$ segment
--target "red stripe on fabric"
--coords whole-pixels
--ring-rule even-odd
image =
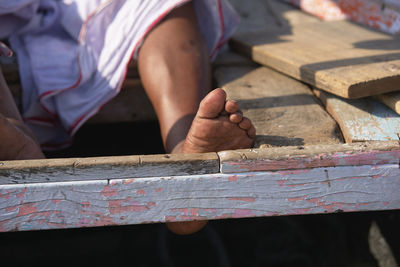
[[[154,20],[145,31],[144,33],[139,39],[134,46],[134,47],[131,53],[130,52],[129,60],[126,66],[122,81],[123,81],[125,81],[129,67],[129,65],[139,45],[147,34],[169,13],[175,8],[178,6],[191,1],[189,0],[184,0],[177,3],[170,7]],[[82,120],[86,120],[88,115],[92,113],[93,113],[94,109],[89,112],[85,114],[80,117],[73,123],[68,131],[69,135],[75,132],[75,128],[79,125]],[[98,107],[96,113],[109,102],[112,98],[111,98]],[[117,94],[119,93],[122,87],[123,83],[124,82],[122,82],[118,88],[117,89]]]
[[[27,122],[33,121],[38,122],[49,124],[53,126],[55,125],[55,121],[51,119],[47,118],[39,117],[27,117],[29,118],[24,118],[24,121]]]

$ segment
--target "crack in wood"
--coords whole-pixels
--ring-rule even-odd
[[[324,171],[326,176],[326,181],[329,187],[331,187],[331,183],[329,179],[329,175],[328,170],[325,169]]]

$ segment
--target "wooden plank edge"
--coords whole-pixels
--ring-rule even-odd
[[[398,114],[400,114],[400,92],[391,92],[393,93],[384,94],[375,96],[375,98],[390,108]]]
[[[292,170],[325,167],[350,166],[393,164],[399,164],[400,154],[400,145],[398,141],[377,141],[375,142],[365,142],[345,144],[319,145],[314,145],[295,147],[266,148],[228,151],[219,152],[218,155],[220,159],[220,169],[221,173],[235,173],[265,171]]]
[[[230,40],[229,44],[233,51],[239,53],[264,66],[266,66],[286,75],[315,87],[319,89],[347,99],[357,99],[369,96],[376,95],[377,89],[380,89],[379,94],[389,93],[400,90],[400,75],[395,75],[367,81],[360,83],[356,83],[349,85],[341,84],[333,88],[331,84],[326,84],[324,77],[320,75],[319,79],[316,79],[316,73],[306,65],[296,67],[282,58],[277,57],[274,55],[264,53],[263,46],[251,46],[240,40],[242,39],[246,39],[246,34],[242,34],[241,38],[235,38],[235,36]],[[262,31],[258,34],[268,34],[268,31]],[[256,33],[249,33],[250,36]],[[399,86],[392,86],[395,84]]]
[[[0,232],[33,230],[56,229],[149,223],[236,218],[345,212],[400,209],[400,185],[399,181],[400,171],[398,164],[384,165],[346,166],[272,172],[258,172],[227,174],[213,174],[173,177],[161,177],[137,179],[120,179],[109,181],[88,181],[53,183],[9,185],[0,185]]]
[[[73,181],[86,180],[100,180],[145,177],[154,177],[170,175],[187,175],[217,173],[219,172],[219,159],[217,153],[204,153],[200,154],[171,154],[122,156],[102,157],[80,158],[54,159],[27,160],[5,161],[0,161],[0,184],[40,183]]]

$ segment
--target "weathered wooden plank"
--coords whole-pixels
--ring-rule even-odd
[[[219,67],[227,66],[231,67],[234,66],[251,66],[255,67],[259,65],[248,58],[242,55],[237,53],[230,50],[229,47],[225,46],[222,51],[219,52],[216,58],[212,64],[213,69],[215,69]]]
[[[290,21],[292,17],[284,15],[289,11],[278,11],[275,15],[291,27],[283,27],[277,30],[275,26],[258,32],[241,32],[234,36],[231,46],[237,51],[245,54],[257,62],[269,66],[295,78],[299,79],[316,87],[346,98],[357,98],[400,90],[400,38],[371,30],[347,21],[326,22],[322,21],[308,22],[299,22],[301,15]],[[302,12],[294,9],[290,13]]]
[[[289,25],[292,23],[298,24],[303,23],[318,22],[318,19],[303,12],[299,12],[291,6],[276,0],[254,0],[250,1],[234,0],[230,0],[230,2],[234,7],[240,16],[241,19],[235,34],[247,33],[252,32],[257,33],[266,30],[278,30],[280,31],[285,30],[290,31],[291,26]]]
[[[120,225],[159,222],[266,216],[325,213],[343,211],[348,212],[374,210],[400,209],[400,170],[398,164],[376,166],[350,166],[274,172],[256,172],[232,174],[220,174],[134,179],[119,179],[109,182],[105,180],[38,184],[0,185],[0,232],[13,231]]]
[[[40,160],[0,161],[0,184],[44,183],[49,182],[57,182],[90,180],[130,178],[141,177],[154,177],[172,175],[189,175],[215,173],[219,172],[219,160],[216,153],[205,153],[201,154],[176,154],[154,155],[128,156],[99,157],[87,158],[50,159]]]
[[[226,151],[218,152],[220,160],[220,171],[223,173],[234,173],[264,171],[290,170],[316,168],[323,167],[352,166],[371,165],[394,164],[399,164],[400,158],[400,145],[398,141],[388,141],[384,142],[371,142],[347,144],[335,145],[316,145],[292,147],[269,148]]]
[[[296,0],[285,0],[298,6],[303,10],[320,18],[326,20],[332,20],[349,19],[368,26],[393,34],[400,34],[400,2],[396,0],[360,0],[356,1],[352,0],[333,0],[329,1],[313,0],[304,1]]]
[[[379,95],[376,96],[377,99],[389,107],[393,110],[398,114],[400,114],[400,92],[393,92],[391,93]]]
[[[264,145],[279,146],[320,144],[324,143],[326,144],[341,143],[340,133],[335,122],[320,105],[311,91],[309,87],[291,78],[265,67],[249,67],[251,66],[237,67],[219,67],[214,71],[214,75],[219,86],[227,92],[228,97],[237,101],[245,116],[251,119],[256,129],[257,133],[255,141],[255,147],[259,147]]]
[[[333,116],[340,126],[346,142],[352,142],[374,140],[399,140],[400,126],[400,116],[390,109],[372,98],[368,98],[355,100],[348,100],[334,96],[328,93],[316,90],[316,95],[318,95],[326,107],[327,111]]]

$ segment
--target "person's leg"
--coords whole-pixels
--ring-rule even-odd
[[[255,130],[250,121],[240,115],[237,104],[231,101],[226,102],[226,95],[221,89],[211,92],[202,102],[199,110],[199,103],[211,88],[211,74],[208,50],[199,28],[192,4],[188,3],[174,10],[147,35],[139,52],[138,59],[138,67],[142,82],[158,116],[164,146],[167,153],[181,153],[214,152],[227,149],[247,148],[251,146],[255,134]],[[184,223],[171,223],[167,224],[170,229],[177,233],[185,234],[193,232],[204,226],[205,222],[186,222]]]
[[[0,141],[0,160],[34,159],[45,158],[36,140],[34,135],[30,129],[24,125],[23,121],[15,104],[14,100],[6,83],[0,67]]]
[[[167,153],[180,152],[182,143],[185,138],[201,100],[211,88],[210,67],[208,52],[205,42],[201,34],[191,2],[175,9],[146,36],[138,55],[138,67],[142,82],[158,116],[164,146]]]

